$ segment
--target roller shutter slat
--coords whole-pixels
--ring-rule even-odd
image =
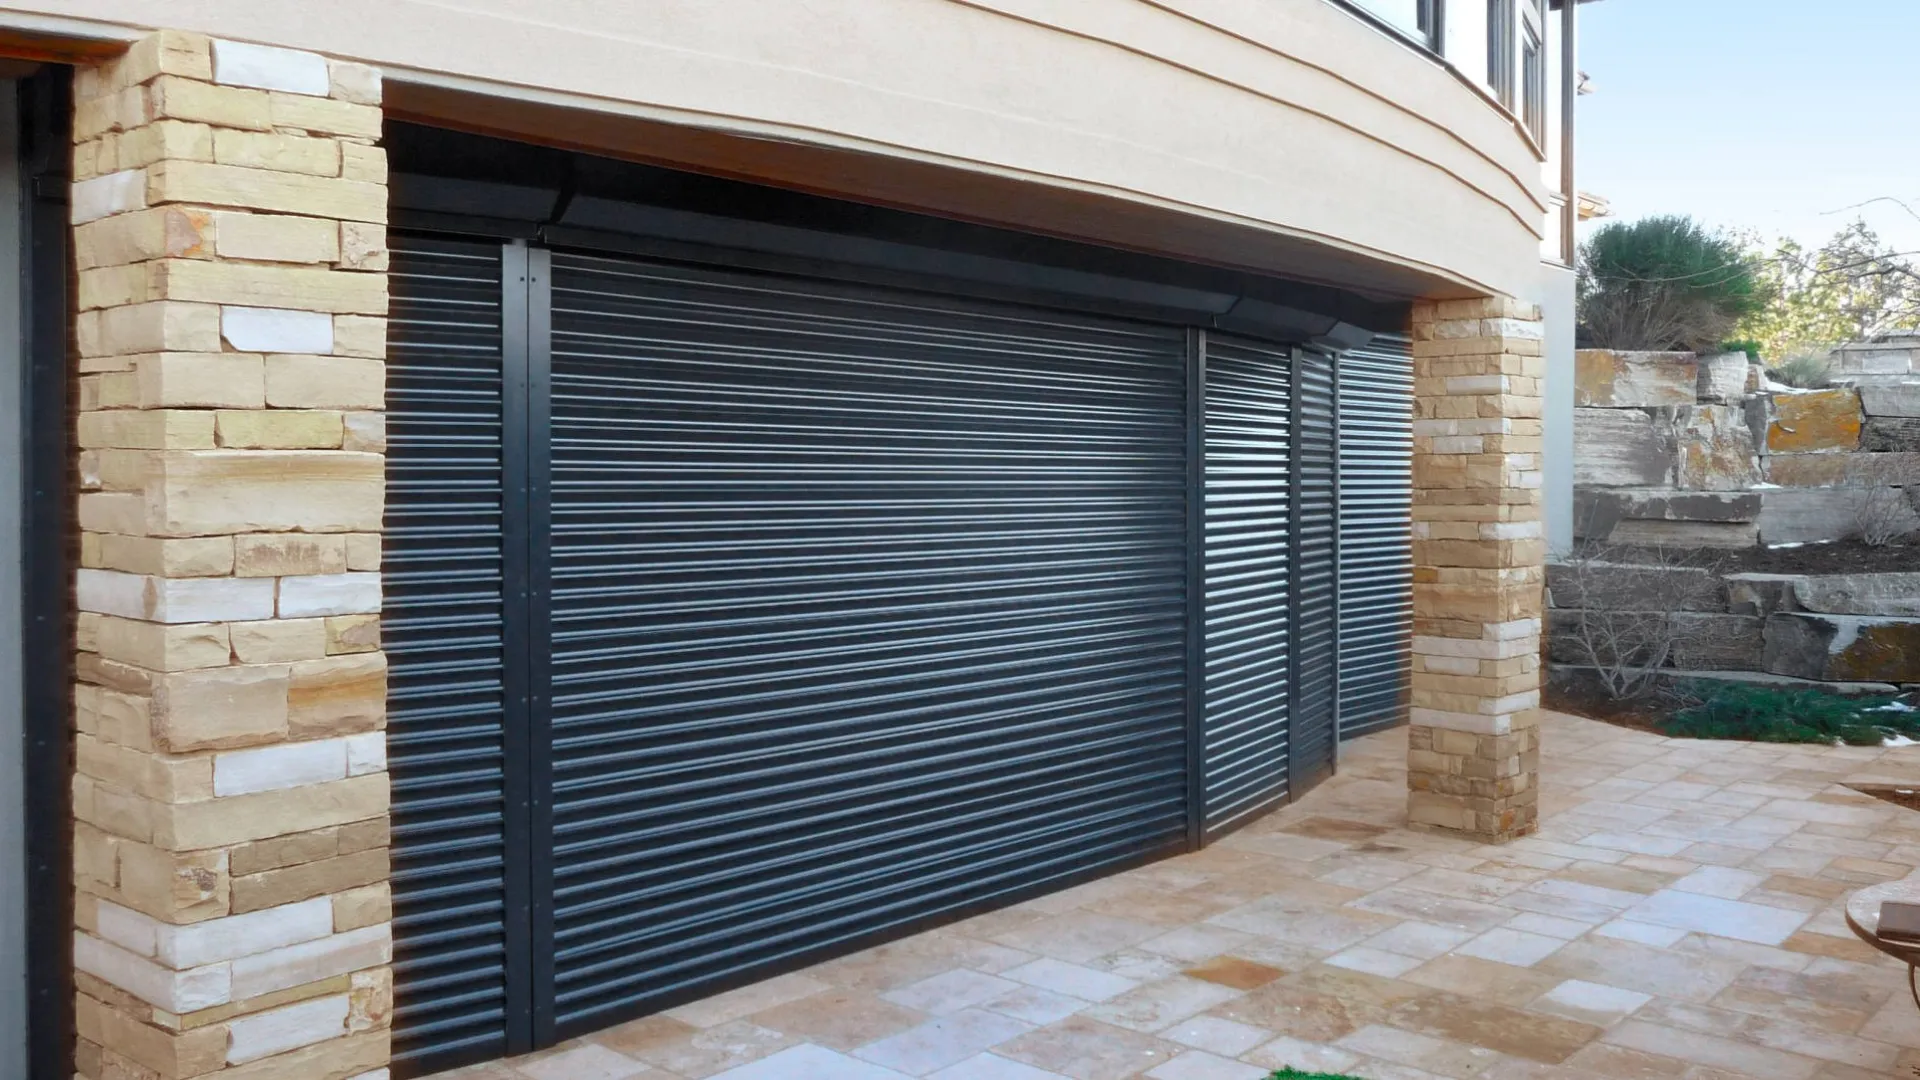
[[[1341,738],[1349,738],[1390,727],[1405,720],[1410,679],[1411,577],[1411,428],[1413,385],[1410,343],[1402,336],[1381,336],[1365,348],[1342,354],[1339,361],[1341,473]]]

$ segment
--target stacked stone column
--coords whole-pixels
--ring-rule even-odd
[[[1416,304],[1413,317],[1415,392],[1413,475],[1414,629],[1409,771],[1409,822],[1501,842],[1537,828],[1540,644],[1545,545],[1541,507],[1543,337],[1537,308],[1502,298]]]
[[[303,1080],[385,1077],[392,996],[385,721],[386,669],[379,641],[381,516],[383,507],[386,178],[378,72],[314,55],[163,31],[76,77],[72,205],[78,277],[80,553],[74,775],[77,1068],[83,1078],[267,1077]]]

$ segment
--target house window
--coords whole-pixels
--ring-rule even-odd
[[[1515,35],[1517,19],[1515,0],[1488,0],[1488,64],[1487,81],[1498,101],[1511,111],[1515,106]]]
[[[1437,0],[1351,0],[1352,4],[1381,22],[1438,52],[1436,4]]]
[[[1544,144],[1546,137],[1547,86],[1545,57],[1539,31],[1532,25],[1523,25],[1521,29],[1521,66],[1522,120],[1537,143]]]

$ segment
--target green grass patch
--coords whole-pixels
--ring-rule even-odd
[[[1898,698],[1885,695],[1845,696],[1814,688],[1789,688],[1750,684],[1696,681],[1678,688],[1688,704],[1657,724],[1663,733],[1675,737],[1785,743],[1814,743],[1877,746],[1893,735],[1920,739],[1920,710],[1901,705]]]
[[[1301,1072],[1290,1068],[1286,1068],[1273,1073],[1270,1080],[1352,1080],[1350,1078],[1341,1074],[1313,1073]]]

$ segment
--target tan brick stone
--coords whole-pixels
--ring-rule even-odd
[[[181,1015],[152,1008],[154,1023],[171,1030],[190,1031],[216,1025],[224,1025],[227,1021],[311,999],[349,993],[352,988],[352,974],[343,974]]]
[[[384,459],[377,455],[327,451],[214,451],[169,455],[157,500],[150,493],[151,534],[180,536],[269,531],[362,532],[380,529],[384,499]]]
[[[383,111],[375,106],[273,91],[270,95],[272,121],[275,128],[304,130],[310,132],[378,140],[383,130]]]
[[[343,416],[344,426],[342,449],[364,452],[385,453],[388,447],[386,432],[386,421],[384,412],[348,412]]]
[[[73,239],[75,263],[81,270],[124,265],[158,258],[211,258],[213,253],[207,212],[184,207],[161,207],[112,216],[75,227]]]
[[[129,265],[101,267],[79,271],[78,278],[77,303],[81,310],[107,308],[142,304],[149,301],[167,298],[158,281],[157,268],[174,264],[161,262],[144,262]]]
[[[249,260],[309,264],[332,263],[340,257],[339,228],[336,222],[319,218],[238,212],[213,212],[215,247],[221,257]]]
[[[337,177],[323,177],[194,161],[166,160],[153,165],[148,172],[147,200],[150,204],[187,203],[355,221],[385,222],[387,210],[386,189],[383,185]],[[348,308],[339,310],[358,312],[364,309]]]
[[[216,445],[228,448],[302,449],[338,449],[342,445],[344,430],[341,413],[337,411],[276,409],[251,411],[223,411],[217,414]]]
[[[231,657],[226,624],[213,623],[185,624],[164,624],[104,615],[99,617],[96,632],[96,649],[103,657],[159,671],[179,671],[227,665]]]
[[[273,742],[286,738],[289,732],[290,669],[282,664],[221,668],[169,674],[156,680],[153,708],[155,745],[170,752],[234,748]]]
[[[363,533],[346,536],[347,569],[354,571],[373,571],[381,569],[382,553],[382,540],[380,534]]]
[[[211,413],[171,410],[116,410],[80,414],[77,426],[80,447],[87,448],[174,449],[213,448],[214,418]]]
[[[386,229],[383,225],[348,221],[339,223],[340,267],[348,269],[382,271],[388,269],[389,259],[386,241]]]
[[[291,736],[295,738],[321,738],[384,729],[386,717],[387,667],[385,656],[376,652],[335,656],[325,660],[293,664],[289,695]]]
[[[165,352],[216,353],[223,351],[220,329],[220,314],[217,306],[162,301],[93,312],[83,312],[76,321],[76,340],[83,357],[122,357]]]
[[[392,1021],[394,994],[393,972],[390,966],[353,973],[347,1029],[354,1032],[390,1028]]]
[[[264,405],[264,361],[259,355],[209,352],[205,353],[160,353],[132,357],[132,377],[136,390],[136,405],[146,409],[193,407],[259,408]]]
[[[212,762],[210,757],[157,755],[121,746],[82,733],[75,735],[75,770],[101,783],[146,798],[162,801],[190,801],[212,797]]]
[[[252,875],[389,846],[390,832],[386,817],[376,817],[337,826],[331,826],[264,839],[239,845],[231,849],[231,873]]]
[[[348,1080],[386,1065],[389,1059],[390,1032],[385,1028],[323,1042],[243,1065],[231,1067],[218,1074],[220,1080]]]
[[[163,160],[212,162],[213,158],[213,129],[209,125],[172,120],[161,120],[117,136],[115,140],[116,169],[143,168]]]
[[[380,275],[268,264],[183,260],[163,260],[132,267],[82,272],[83,304],[89,274],[111,274],[123,269],[146,269],[152,279],[137,299],[111,301],[126,304],[143,299],[166,299],[217,304],[340,313],[384,314],[387,308],[386,280]],[[99,295],[111,295],[118,282],[101,282]]]
[[[361,409],[383,409],[385,405],[386,366],[382,361],[334,356],[277,355],[266,358],[267,401],[278,408]]]
[[[381,848],[233,878],[232,909],[237,914],[340,892],[387,880],[389,873],[388,849]]]
[[[204,537],[165,539],[97,533],[100,568],[121,570],[126,572],[172,578],[189,577],[224,576],[232,572],[234,560],[233,541],[228,537]]]
[[[230,625],[230,634],[234,658],[244,664],[275,664],[323,658],[332,652],[331,634],[324,618],[241,622]]]
[[[96,69],[101,78],[100,89],[117,90],[147,82],[161,75],[173,75],[206,82],[212,78],[211,43],[205,36],[176,30],[160,30],[135,41],[122,55],[109,64]]]
[[[383,360],[386,356],[386,337],[387,319],[349,315],[337,315],[334,321],[334,355]]]
[[[150,92],[150,115],[155,119],[170,119],[211,124],[218,127],[268,131],[275,127],[266,92],[255,90],[218,86],[196,80],[162,75],[153,81]]]
[[[333,140],[278,133],[219,129],[214,132],[214,161],[223,165],[326,177],[338,176],[340,169],[339,144]]]
[[[343,932],[392,920],[391,890],[383,872],[381,881],[333,895],[334,932]]]
[[[151,698],[147,695],[98,686],[76,686],[76,711],[85,714],[87,718],[80,726],[103,740],[143,751],[151,751],[153,747],[151,731]]]
[[[185,1033],[172,1032],[144,1023],[119,1009],[108,1006],[83,993],[76,996],[75,1022],[79,1035],[153,1071],[162,1080],[198,1076],[215,1071],[225,1064],[228,1036],[226,1028],[216,1026]]]
[[[205,850],[387,814],[390,783],[385,773],[374,774],[288,789],[227,797],[204,802],[172,805],[154,803],[154,838],[157,845],[174,850]]]
[[[141,407],[139,382],[133,371],[120,371],[84,376],[80,380],[79,412]]]
[[[384,148],[362,144],[348,142],[341,144],[342,161],[340,174],[343,178],[384,185],[389,181],[388,160]]]
[[[75,642],[77,650],[98,653],[97,632],[101,615],[91,612],[78,612],[75,621]]]
[[[335,60],[330,62],[330,98],[365,105],[379,106],[382,102],[382,75],[380,69],[364,64]]]
[[[244,577],[270,577],[340,573],[347,571],[347,537],[342,535],[279,533],[273,534],[242,535],[235,537],[235,574]]]
[[[325,652],[329,655],[339,655],[377,651],[381,647],[380,620],[379,615],[364,614],[360,615],[332,616],[325,618]]]
[[[227,914],[228,885],[227,852],[219,850],[168,850],[151,844],[122,841],[116,844],[120,887],[106,898],[163,921],[179,923],[199,921]]]

